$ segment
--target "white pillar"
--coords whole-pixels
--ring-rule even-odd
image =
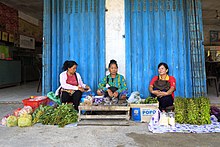
[[[108,65],[111,59],[115,59],[117,61],[119,68],[118,73],[119,73],[125,76],[125,38],[123,38],[123,36],[125,33],[125,22],[124,15],[125,17],[124,10],[124,0],[106,0],[106,7],[108,10],[106,13],[105,21],[106,39],[106,68],[108,68]]]

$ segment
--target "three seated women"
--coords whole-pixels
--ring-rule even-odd
[[[82,93],[90,89],[89,85],[84,84],[81,77],[79,73],[76,72],[77,66],[78,64],[74,61],[65,61],[63,68],[64,71],[60,74],[60,86],[57,90],[55,94],[60,96],[62,103],[73,103],[75,109],[77,110],[82,96]],[[176,88],[176,81],[174,77],[168,75],[169,69],[167,63],[160,63],[158,66],[158,70],[159,76],[154,76],[149,85],[149,90],[153,97],[157,97],[159,104],[159,109],[162,111],[166,111],[167,107],[173,106],[174,96],[174,92]],[[105,97],[109,99],[106,101],[112,101],[113,103],[117,103],[119,99],[127,100],[126,99],[128,91],[126,83],[124,76],[118,73],[118,66],[117,61],[111,60],[108,67],[110,74],[104,77],[98,85],[97,95]]]

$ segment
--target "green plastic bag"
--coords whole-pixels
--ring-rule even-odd
[[[25,114],[21,116],[18,118],[18,126],[21,127],[28,127],[32,126],[32,116],[29,114]]]
[[[7,119],[7,125],[8,127],[12,127],[17,126],[18,122],[18,121],[16,116],[9,116]]]
[[[54,92],[49,92],[47,95],[48,98],[55,102],[59,105],[61,105],[61,102],[59,97],[54,94]]]

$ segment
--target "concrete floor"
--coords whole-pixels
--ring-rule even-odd
[[[11,128],[0,126],[0,146],[3,147],[31,146],[38,146],[40,147],[45,146],[49,147],[62,146],[91,147],[147,147],[156,147],[160,146],[167,147],[175,146],[188,147],[200,146],[207,147],[218,147],[220,143],[219,139],[220,135],[219,133],[203,134],[194,134],[176,133],[154,134],[150,132],[147,127],[148,123],[135,123],[130,121],[130,126],[83,126],[71,127],[59,128],[56,126],[45,125],[38,124],[31,127],[24,128],[14,127]],[[37,82],[31,82],[24,85],[1,89],[0,90],[0,118],[7,114],[12,112],[19,107],[22,107],[21,100],[32,95],[42,95],[36,92],[37,88]],[[214,102],[219,102],[219,98],[216,97],[214,92],[210,100]],[[13,103],[7,103],[9,102],[15,102]]]
[[[84,126],[72,127],[58,128],[57,126],[43,125],[37,125],[30,127],[25,128],[13,127],[10,128],[6,127],[0,127],[0,147],[16,147],[20,146],[47,147],[72,146],[79,147],[149,147],[176,147],[174,146],[181,147],[219,147],[220,141],[219,139],[220,135],[219,133],[205,134],[194,134],[176,133],[154,134],[148,131],[146,123],[134,123],[129,126]]]
[[[31,96],[34,95],[39,96],[37,95],[42,95],[42,93],[41,92],[37,93],[37,89],[38,81],[33,81],[35,82],[27,82],[27,83],[16,86],[13,86],[5,88],[1,88],[0,91],[0,103],[9,102],[22,102],[22,100]]]
[[[149,132],[146,124],[138,123],[138,124],[127,126],[84,126],[65,128],[59,128],[56,126],[43,126],[43,125],[24,128],[14,127],[10,128],[4,127],[0,127],[0,139],[1,147],[16,147],[20,146],[47,147],[71,146],[80,147],[162,147],[213,147],[219,147],[220,141],[219,139],[220,135],[219,133],[207,134],[192,134],[176,133],[154,134]]]
[[[210,103],[213,104],[218,104],[219,106],[220,102],[220,91],[218,92],[219,94],[218,98],[217,96],[216,89],[214,85],[214,83],[210,83],[210,86],[208,83],[209,88],[208,86],[208,96],[210,100]]]

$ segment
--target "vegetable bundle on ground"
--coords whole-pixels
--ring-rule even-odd
[[[181,124],[185,123],[192,124],[200,125],[203,124],[209,124],[211,123],[210,118],[210,104],[209,99],[204,97],[194,98],[183,98],[179,97],[175,98],[175,121]]]
[[[60,127],[64,127],[65,125],[77,122],[78,117],[76,109],[75,111],[72,104],[62,104],[55,108],[54,108],[50,106],[41,106],[37,109],[35,111],[32,116],[33,116],[33,124],[37,123],[41,123],[47,125],[57,125]]]
[[[185,123],[186,121],[186,116],[185,118],[186,114],[186,102],[185,102],[187,99],[179,97],[176,97],[175,100],[175,118],[176,122],[180,123],[181,124]]]

